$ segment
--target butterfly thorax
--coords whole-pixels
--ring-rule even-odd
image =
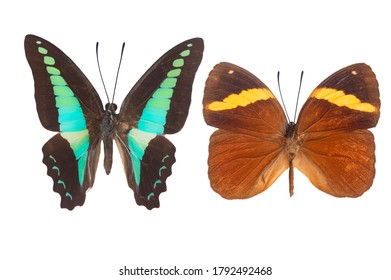
[[[110,135],[112,136],[114,129],[116,125],[117,120],[117,116],[116,112],[117,106],[115,103],[107,103],[105,107],[106,110],[105,111],[101,124],[101,130],[103,134],[108,136]]]
[[[293,122],[289,122],[287,128],[286,126],[285,139],[285,149],[288,155],[289,162],[290,161],[292,161],[295,157],[302,144],[302,142],[301,137],[298,136],[295,129],[297,124]]]
[[[102,139],[104,143],[104,155],[105,153],[104,162],[104,167],[107,174],[109,174],[111,170],[112,165],[113,143],[114,132],[117,125],[118,119],[118,114],[116,114],[117,105],[114,103],[107,103],[105,107],[105,111],[101,123],[101,127]]]

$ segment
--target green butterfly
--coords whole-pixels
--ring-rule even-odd
[[[75,63],[58,48],[42,38],[28,34],[25,39],[25,53],[33,74],[35,85],[35,100],[40,121],[45,128],[58,133],[43,146],[43,163],[47,165],[49,176],[53,178],[54,183],[53,190],[61,195],[61,207],[71,210],[84,204],[87,190],[93,186],[100,152],[101,140],[104,144],[104,167],[107,174],[111,172],[113,147],[113,140],[115,140],[121,156],[129,187],[133,190],[137,204],[142,205],[149,209],[159,207],[159,195],[166,190],[166,180],[171,174],[171,168],[175,161],[175,146],[163,135],[176,133],[181,130],[186,120],[191,100],[192,84],[203,55],[203,40],[199,38],[190,39],[174,47],[155,62],[130,91],[123,102],[118,114],[116,113],[117,105],[111,102],[107,103],[104,110],[101,99],[89,81]]]

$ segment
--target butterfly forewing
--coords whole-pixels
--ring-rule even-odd
[[[281,106],[268,88],[256,77],[244,69],[229,63],[219,63],[210,73],[205,87],[203,103],[204,109],[204,116],[206,123],[220,129],[213,134],[210,139],[208,163],[209,167],[208,172],[212,188],[225,198],[247,198],[259,193],[268,188],[288,166],[288,160],[284,152],[284,148],[281,143],[285,141],[284,135],[287,125],[287,121]]]
[[[134,190],[136,202],[149,208],[159,207],[159,195],[166,190],[166,178],[171,175],[171,167],[175,161],[175,146],[162,135],[178,132],[183,126],[187,117],[191,100],[191,94],[193,81],[201,60],[204,46],[202,38],[195,38],[186,41],[173,48],[156,61],[134,86],[124,101],[120,110],[118,132],[116,140],[123,161],[129,187]]]

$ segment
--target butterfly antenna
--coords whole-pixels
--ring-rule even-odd
[[[112,100],[112,102],[114,102],[114,98],[116,90],[118,78],[121,64],[123,56],[124,49],[125,45],[125,41],[122,46],[121,54],[119,63],[117,71],[115,83],[114,88]]]
[[[102,74],[100,66],[99,59],[98,50],[99,42],[97,42],[96,45],[96,54],[98,67],[101,79],[106,95],[108,102],[110,103],[108,94],[106,88]]]
[[[288,119],[289,124],[290,123],[290,119],[288,114],[287,111],[284,101],[281,91],[280,84],[280,71],[278,71],[277,76],[278,86],[281,99],[284,110],[286,115]]]
[[[294,117],[294,121],[296,121],[296,117],[298,106],[299,97],[300,95],[302,82],[304,71],[301,72],[300,81],[299,88],[297,96],[295,111]]]

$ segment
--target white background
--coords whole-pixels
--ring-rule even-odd
[[[390,30],[391,22],[385,1],[245,1],[78,1],[1,1],[0,8],[1,43],[0,47],[1,113],[0,240],[0,279],[158,279],[162,277],[141,277],[119,276],[119,269],[125,267],[170,268],[176,265],[181,268],[202,268],[210,274],[199,278],[210,279],[213,266],[272,266],[273,274],[270,279],[390,279],[391,241],[391,201],[389,135],[391,78],[390,63]],[[281,87],[292,119],[301,69],[305,70],[300,107],[313,89],[324,79],[340,68],[358,62],[365,62],[372,67],[379,81],[382,105],[379,125],[373,130],[376,140],[377,172],[373,187],[358,199],[339,199],[320,192],[297,169],[295,173],[295,196],[289,197],[287,172],[280,177],[269,190],[248,200],[229,201],[223,199],[210,188],[207,173],[208,138],[214,129],[206,126],[201,115],[204,83],[211,68],[220,61],[228,61],[244,67],[262,79],[273,92],[277,93],[276,72],[281,70]],[[111,176],[106,176],[100,162],[94,186],[88,193],[85,205],[72,211],[60,209],[60,196],[52,191],[52,179],[46,175],[46,167],[42,162],[41,147],[53,134],[42,127],[36,114],[32,75],[24,54],[23,37],[31,32],[54,43],[75,61],[105,99],[96,64],[95,43],[100,42],[101,67],[110,93],[112,89],[122,41],[127,43],[117,89],[116,101],[119,105],[134,83],[155,60],[176,44],[193,37],[202,37],[205,42],[204,57],[194,83],[190,113],[185,127],[180,133],[169,137],[177,148],[177,161],[167,182],[169,190],[161,195],[161,208],[150,211],[135,204],[132,191],[128,188],[117,150]],[[198,277],[174,277],[178,279],[194,279]],[[240,279],[244,277],[232,276],[225,278]],[[245,279],[259,279],[257,275]]]

